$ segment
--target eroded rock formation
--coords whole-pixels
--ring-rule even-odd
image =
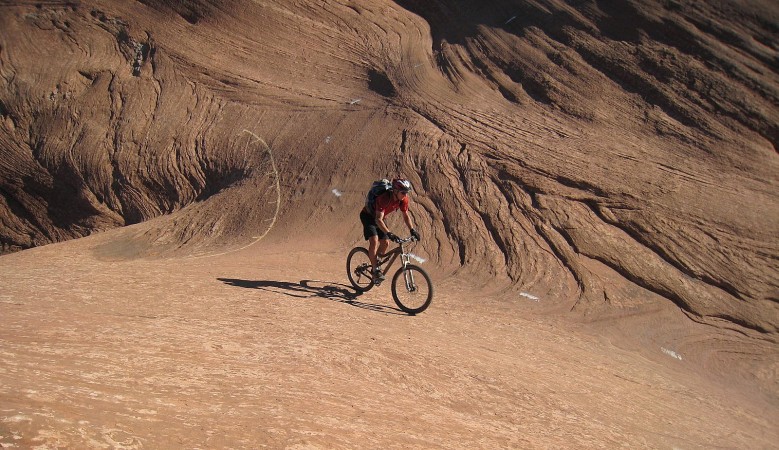
[[[380,173],[403,173],[418,187],[416,215],[438,264],[478,271],[504,285],[537,286],[556,294],[561,306],[595,310],[631,308],[650,292],[671,300],[696,320],[776,334],[779,319],[779,107],[779,9],[774,2],[594,1],[403,1],[308,2],[264,1],[95,1],[75,2],[5,2],[0,9],[0,236],[4,251],[23,249],[154,219],[149,227],[127,238],[136,255],[238,247],[258,237],[278,215],[287,230],[307,230],[316,223],[352,221],[366,185]],[[336,185],[349,194],[335,206],[323,194]],[[246,129],[268,143],[277,158],[247,134]],[[345,230],[334,230],[326,237],[346,241]]]

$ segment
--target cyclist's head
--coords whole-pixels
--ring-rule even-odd
[[[392,183],[393,191],[398,192],[407,193],[411,191],[412,189],[411,183],[407,180],[403,179],[394,179]]]

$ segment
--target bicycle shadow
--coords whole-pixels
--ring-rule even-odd
[[[317,280],[302,280],[298,283],[281,281],[261,280],[249,280],[225,278],[216,278],[224,283],[231,286],[252,289],[258,289],[297,298],[321,298],[346,304],[368,310],[388,314],[407,315],[398,309],[385,305],[363,302],[357,300],[363,293],[354,291],[345,285],[337,283],[330,283]]]

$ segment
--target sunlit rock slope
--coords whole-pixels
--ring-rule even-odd
[[[360,239],[356,216],[366,186],[377,176],[403,174],[416,186],[414,213],[433,262],[452,271],[461,267],[498,286],[518,286],[554,294],[561,308],[601,313],[627,312],[658,295],[682,308],[692,319],[722,326],[751,329],[776,335],[779,311],[779,4],[772,1],[693,1],[434,0],[248,1],[5,1],[0,6],[0,237],[4,251],[19,250],[153,219],[146,228],[126,233],[121,255],[176,255],[237,249],[261,238],[272,226],[345,245]]]

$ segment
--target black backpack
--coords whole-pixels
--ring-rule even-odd
[[[365,206],[367,211],[371,214],[375,214],[374,207],[376,198],[383,194],[392,190],[392,186],[391,182],[387,179],[383,179],[374,181],[366,197]]]

